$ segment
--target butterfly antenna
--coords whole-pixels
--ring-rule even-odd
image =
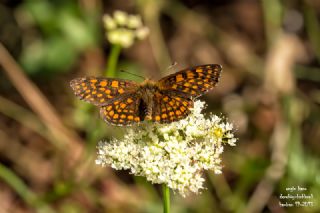
[[[146,79],[142,76],[132,73],[129,72],[124,70],[120,70],[120,72],[122,72],[130,74],[134,76],[139,77],[145,80]]]

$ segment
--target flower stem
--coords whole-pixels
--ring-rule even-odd
[[[117,44],[113,44],[111,48],[111,49],[107,66],[105,72],[105,76],[110,77],[115,77],[115,74],[118,61],[121,50],[121,45]]]
[[[170,191],[166,184],[162,184],[163,198],[163,212],[166,213],[170,213]]]

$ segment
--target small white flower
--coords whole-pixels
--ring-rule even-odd
[[[128,15],[127,13],[122,11],[116,10],[114,13],[114,18],[115,22],[119,25],[126,25],[128,21]]]
[[[119,42],[122,46],[126,48],[131,46],[134,42],[134,34],[130,31],[126,29],[121,29],[123,30],[119,30]]]
[[[114,139],[108,142],[99,142],[98,147],[98,156],[95,163],[104,166],[108,165],[117,170],[124,169],[129,169],[132,174],[139,176],[143,176],[152,183],[165,184],[185,197],[189,192],[197,193],[204,188],[203,184],[205,180],[202,176],[204,170],[211,170],[216,174],[220,174],[222,169],[221,162],[221,155],[223,151],[224,145],[228,144],[234,146],[237,140],[232,133],[232,125],[228,123],[224,123],[222,119],[212,114],[207,120],[201,112],[204,107],[204,102],[199,101],[195,101],[193,111],[186,119],[168,124],[164,125],[158,124],[142,124],[128,129],[123,139]]]
[[[141,27],[137,29],[135,33],[137,38],[137,39],[142,40],[148,36],[150,32],[149,29],[150,28],[145,27]]]
[[[119,31],[113,30],[115,31],[110,31],[107,35],[107,39],[108,39],[110,43],[119,43],[120,41],[121,33],[120,35]]]
[[[129,15],[127,26],[130,28],[140,28],[142,25],[142,21],[140,16],[136,15]]]
[[[117,44],[123,47],[123,48],[127,48],[133,45],[136,40],[141,40],[145,38],[149,33],[149,29],[142,25],[142,21],[140,15],[129,15],[125,12],[121,11],[115,11],[112,17],[108,15],[103,15],[103,20],[104,26],[106,30],[106,37],[108,41],[112,44]]]
[[[104,15],[103,18],[104,27],[108,30],[112,30],[116,28],[117,26],[116,22],[108,15]]]

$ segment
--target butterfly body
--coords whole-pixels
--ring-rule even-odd
[[[215,87],[219,80],[222,68],[220,65],[214,64],[202,65],[183,70],[163,78],[158,81],[146,80],[141,83],[121,79],[97,77],[93,77],[77,78],[71,81],[71,85],[76,95],[81,99],[100,107],[100,116],[108,123],[120,126],[133,124],[148,120],[161,123],[168,123],[183,119],[190,113],[190,109],[193,108],[193,100],[202,95],[209,90]]]
[[[154,108],[154,94],[155,94],[160,91],[160,90],[156,82],[155,82],[148,79],[141,83],[141,84],[137,90],[137,94],[141,97],[141,99],[139,103],[139,108],[140,114],[142,114],[144,113],[140,111],[143,110],[145,113],[145,117],[141,116],[143,117],[139,120],[152,120],[152,111]]]

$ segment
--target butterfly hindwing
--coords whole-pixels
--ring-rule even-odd
[[[217,64],[210,64],[204,65],[197,66],[183,70],[163,78],[159,82],[160,88],[163,90],[173,90],[182,92],[190,95],[190,97],[194,98],[202,95],[209,90],[214,88],[218,82],[222,71],[222,66]]]
[[[144,117],[145,109],[141,109],[141,104],[142,99],[136,94],[128,94],[114,101],[113,101],[106,105],[101,107],[100,110],[100,114],[103,119],[108,123],[115,125],[121,126],[125,125],[126,126],[131,125],[135,123],[139,123],[140,121],[144,119]]]
[[[130,92],[134,91],[137,86],[136,82],[131,81],[111,78],[97,77],[86,77],[82,78],[78,78],[74,79],[69,83],[74,91],[75,95],[81,99],[98,106],[102,106],[106,104],[110,100],[116,98],[120,95]]]
[[[154,102],[152,113],[152,120],[156,122],[163,123],[168,123],[180,120],[186,117],[190,114],[190,109],[193,108],[193,101],[183,93],[174,91],[161,91],[155,93],[153,102]]]

